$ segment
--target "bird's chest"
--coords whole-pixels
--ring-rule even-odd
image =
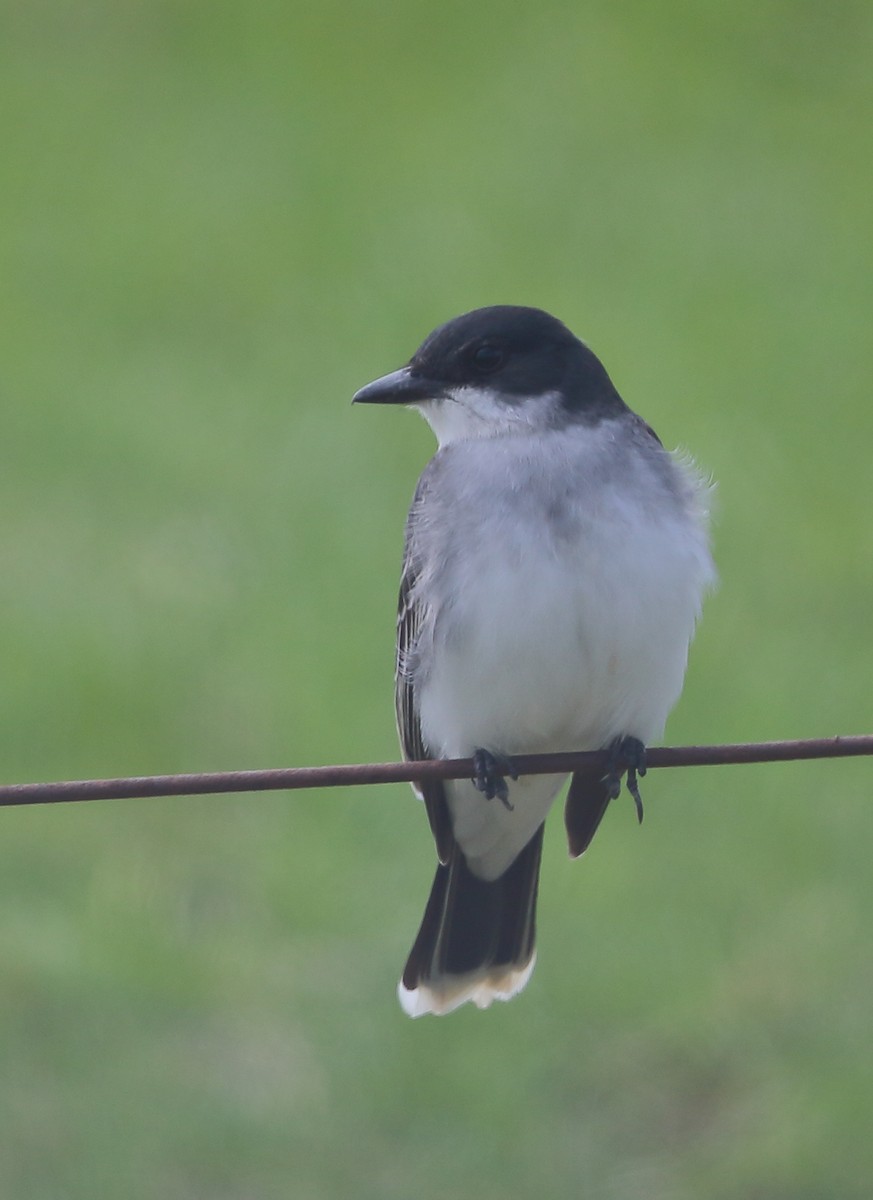
[[[555,503],[538,506],[512,504],[459,528],[434,581],[428,666],[419,687],[422,727],[448,741],[444,752],[463,753],[462,743],[496,745],[504,750],[565,744],[585,726],[587,697],[598,692],[598,715],[608,709],[604,695],[626,652],[627,621],[620,610],[622,582],[630,580],[632,551],[606,512],[573,515]]]

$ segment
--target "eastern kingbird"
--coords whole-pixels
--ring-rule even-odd
[[[407,520],[397,630],[395,709],[405,758],[471,757],[476,771],[471,781],[426,781],[414,789],[425,804],[440,861],[421,926],[398,986],[399,1000],[408,1015],[443,1014],[470,1000],[482,1009],[523,989],[535,962],[535,911],[544,822],[565,775],[514,776],[513,754],[609,748],[609,769],[574,772],[566,799],[565,822],[572,857],[586,850],[625,770],[641,817],[636,775],[645,769],[644,746],[659,737],[682,687],[690,643],[704,592],[715,578],[706,529],[707,488],[687,461],[667,453],[651,428],[624,404],[597,356],[559,321],[542,310],[498,305],[464,314],[433,331],[405,366],[358,390],[354,402],[403,404],[420,410],[438,438],[439,449],[420,477]]]

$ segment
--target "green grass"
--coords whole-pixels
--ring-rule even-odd
[[[873,524],[870,518],[873,13],[864,3],[463,5],[67,4],[7,4],[0,41],[0,88],[6,113],[0,196],[0,383],[3,405],[0,543],[2,778],[10,780],[389,759],[395,752],[391,703],[394,605],[405,506],[432,439],[411,414],[350,410],[353,389],[403,360],[432,325],[480,303],[517,302],[547,306],[593,344],[626,397],[670,444],[688,448],[717,481],[715,539],[722,584],[707,606],[683,699],[668,729],[672,743],[860,732],[871,729]],[[546,1196],[611,1200],[851,1200],[869,1195],[873,1093],[870,763],[853,762],[651,773],[644,828],[619,804],[581,864],[567,861],[558,819],[547,834],[537,973],[513,1005],[413,1024],[398,1011],[393,987],[426,897],[434,857],[423,815],[405,788],[89,805],[3,812],[0,859],[0,1194],[22,1200],[212,1200]]]

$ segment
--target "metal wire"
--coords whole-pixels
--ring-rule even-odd
[[[0,807],[96,800],[126,799],[350,786],[417,781],[432,778],[446,779],[470,777],[474,770],[469,758],[412,762],[346,765],[100,779],[0,786]],[[647,768],[729,765],[873,755],[873,734],[787,741],[653,748],[647,749]],[[607,751],[512,756],[512,762],[519,774],[568,773],[583,767],[607,766]]]

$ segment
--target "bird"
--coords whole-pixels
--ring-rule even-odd
[[[439,446],[418,480],[407,518],[397,617],[395,710],[404,759],[468,758],[473,762],[471,779],[423,781],[412,786],[425,806],[439,861],[424,916],[398,985],[399,1001],[407,1015],[446,1014],[470,1001],[480,1009],[518,994],[531,977],[536,957],[536,907],[545,818],[567,775],[517,776],[515,755],[576,750],[607,750],[607,767],[572,772],[564,812],[570,855],[585,852],[624,774],[642,820],[638,777],[645,773],[645,748],[659,738],[683,685],[690,645],[705,595],[716,579],[707,530],[710,485],[686,455],[668,452],[650,426],[624,403],[597,355],[559,319],[538,308],[498,304],[465,313],[434,329],[405,365],[357,390],[353,403],[402,405],[418,410],[434,432]]]

